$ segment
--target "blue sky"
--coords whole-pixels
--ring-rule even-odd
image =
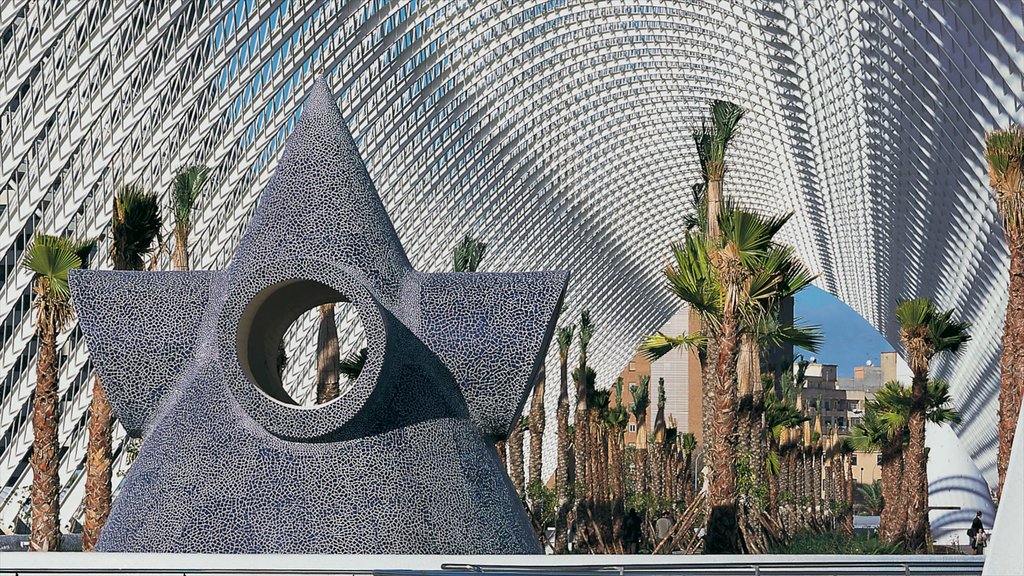
[[[838,365],[838,376],[852,376],[854,367],[864,365],[867,360],[871,360],[875,366],[879,365],[881,352],[894,349],[881,335],[857,313],[832,295],[816,287],[812,286],[797,294],[795,301],[795,316],[801,318],[805,324],[814,324],[820,326],[824,335],[824,343],[819,352],[814,354],[798,349],[793,353],[802,353],[808,358],[815,356],[819,362]]]

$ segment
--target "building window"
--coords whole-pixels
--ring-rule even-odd
[[[636,424],[632,423],[631,422],[628,426],[628,431],[632,433],[636,432]]]
[[[845,424],[844,419],[843,417],[839,417],[837,421],[837,425],[839,429],[841,429],[845,428]]]
[[[837,410],[844,410],[844,404],[845,404],[844,400],[838,400],[837,403]]]
[[[829,400],[825,400],[824,403],[824,407],[825,411],[827,411],[831,410],[830,403],[830,401]]]
[[[855,454],[854,453],[851,457],[851,464],[852,466],[856,466],[858,463],[857,455]]]
[[[629,362],[628,367],[628,371],[633,372],[637,371],[636,370],[636,367],[634,362]]]

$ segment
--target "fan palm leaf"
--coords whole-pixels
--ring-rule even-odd
[[[188,233],[192,229],[191,217],[195,203],[210,174],[210,168],[202,165],[194,165],[179,171],[175,176],[172,183],[172,206],[176,229]]]
[[[162,220],[156,195],[148,193],[139,185],[124,185],[114,198],[114,207],[112,221],[112,236],[111,253],[115,269],[128,270],[142,270],[144,262],[144,258],[155,250],[154,241],[159,239]]]
[[[678,348],[695,349],[699,349],[706,345],[707,338],[699,333],[686,334],[677,336],[670,336],[659,331],[652,335],[645,336],[638,349],[641,352],[652,361],[660,359],[673,350]]]
[[[1024,227],[1024,129],[1019,125],[1013,125],[1006,129],[997,130],[987,133],[985,141],[985,157],[989,167],[990,183],[996,194],[996,201],[1003,219],[1005,228],[1012,231]]]

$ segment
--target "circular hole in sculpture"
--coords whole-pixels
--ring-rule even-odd
[[[278,351],[277,367],[284,389],[298,406],[314,406],[328,403],[344,395],[361,372],[367,357],[366,339],[364,329],[355,305],[345,300],[321,305],[306,311],[290,325],[280,343]]]
[[[356,306],[346,296],[319,282],[308,280],[291,280],[268,287],[255,296],[247,306],[239,322],[238,337],[239,360],[246,374],[257,388],[272,399],[292,406],[310,408],[336,401],[345,395],[361,372],[367,357],[366,334]]]

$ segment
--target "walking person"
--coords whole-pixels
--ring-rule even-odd
[[[971,527],[967,532],[970,539],[970,546],[977,554],[976,543],[976,538],[978,533],[983,530],[982,513],[979,511],[973,521]]]

